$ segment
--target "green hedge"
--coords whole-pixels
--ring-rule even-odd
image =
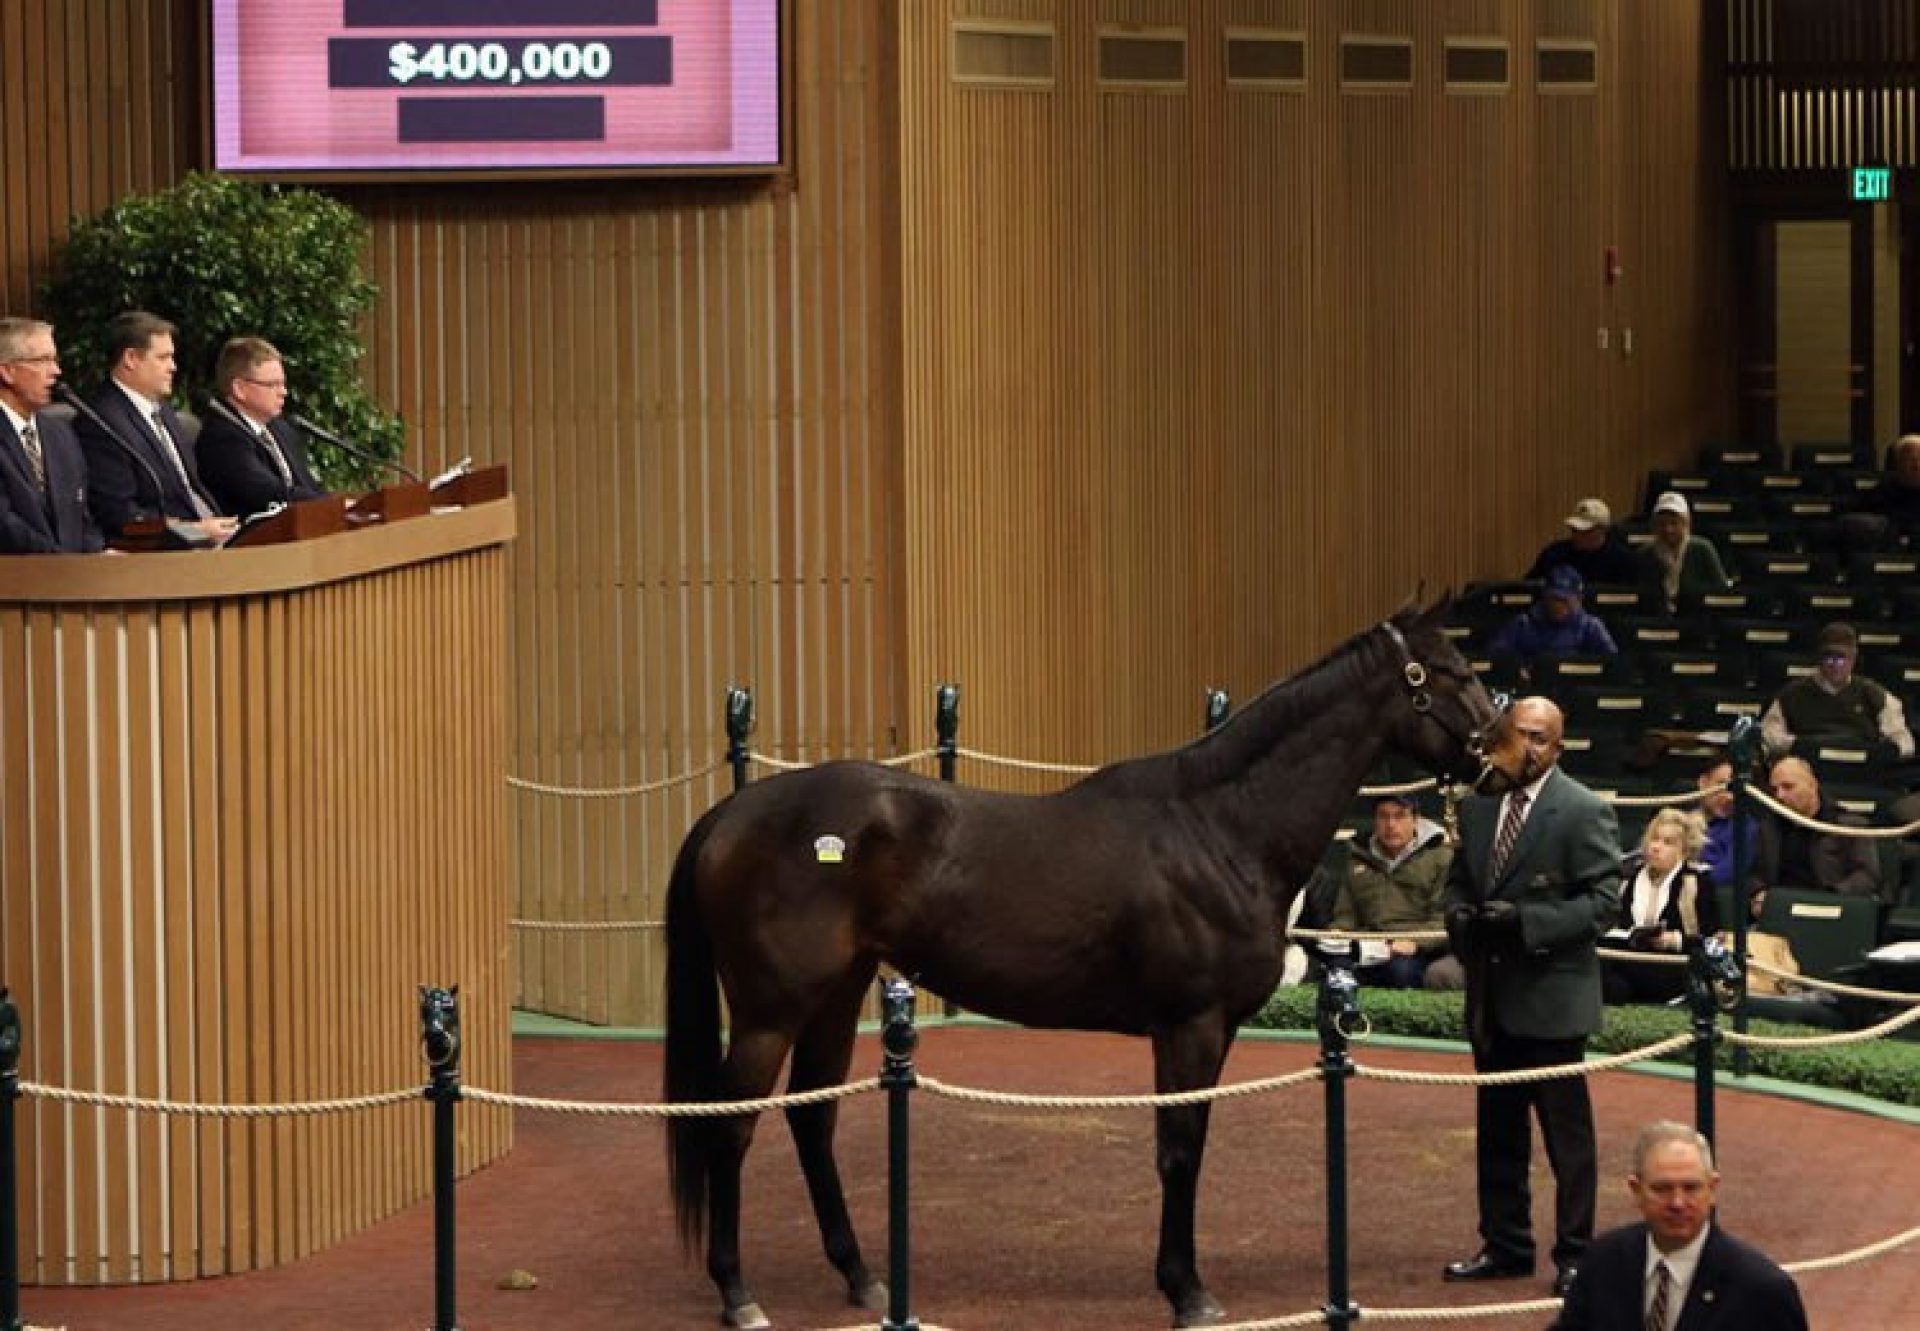
[[[1815,1087],[1857,1093],[1896,1105],[1920,1106],[1920,1045],[1908,1040],[1883,1038],[1852,1045],[1806,1049],[1751,1049],[1750,1070],[1756,1074]],[[1360,1003],[1375,1033],[1458,1041],[1464,1038],[1463,996],[1454,993],[1363,988]],[[1593,1054],[1609,1055],[1641,1048],[1690,1029],[1689,1017],[1683,1010],[1664,1007],[1607,1007],[1604,1028],[1588,1045]],[[1317,991],[1311,986],[1292,986],[1279,989],[1249,1027],[1312,1032]],[[1753,1035],[1802,1036],[1833,1033],[1774,1021],[1754,1020],[1749,1025]],[[1692,1067],[1692,1053],[1689,1047],[1659,1061]],[[1716,1054],[1719,1066],[1730,1069],[1734,1050],[1724,1042]]]

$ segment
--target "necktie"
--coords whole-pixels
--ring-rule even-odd
[[[1652,1291],[1645,1318],[1644,1331],[1668,1331],[1668,1306],[1670,1294],[1670,1273],[1664,1261],[1656,1262],[1651,1282]]]
[[[20,439],[28,462],[31,475],[36,487],[44,492],[46,485],[44,460],[36,426],[32,421],[28,421],[21,432]]]
[[[1525,791],[1516,790],[1509,795],[1505,812],[1497,834],[1489,866],[1489,888],[1499,880],[1521,831],[1529,798]]]
[[[151,414],[150,423],[189,498],[197,517],[203,519],[214,516],[214,510],[200,496],[185,468],[183,460],[175,443],[165,425],[162,413],[156,408]]]
[[[284,485],[291,487],[293,483],[293,477],[288,464],[276,440],[268,429],[261,427],[258,431],[258,437],[273,463]]]

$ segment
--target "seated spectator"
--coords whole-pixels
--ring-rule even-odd
[[[1527,581],[1543,581],[1555,567],[1566,567],[1578,572],[1585,583],[1631,585],[1637,581],[1638,571],[1633,553],[1620,532],[1614,527],[1608,505],[1596,496],[1580,499],[1564,521],[1568,534],[1543,548],[1525,575]]]
[[[1810,829],[1771,811],[1760,820],[1759,853],[1748,887],[1751,914],[1756,919],[1761,915],[1767,890],[1773,886],[1877,898],[1881,890],[1878,855],[1872,840]],[[1865,827],[1866,823],[1823,797],[1818,779],[1803,758],[1788,756],[1775,760],[1768,778],[1774,799],[1803,817],[1834,825]]]
[[[1817,640],[1818,657],[1815,672],[1785,684],[1762,715],[1762,734],[1770,757],[1794,752],[1806,757],[1821,745],[1863,748],[1877,765],[1891,766],[1911,760],[1916,746],[1899,698],[1877,682],[1855,673],[1859,641],[1854,628],[1844,623],[1830,623],[1820,631]]]
[[[1433,933],[1443,931],[1441,901],[1453,853],[1439,824],[1421,816],[1417,800],[1412,795],[1394,794],[1380,797],[1373,808],[1373,834],[1351,848],[1349,874],[1338,886],[1329,928],[1370,933]],[[1417,942],[1406,938],[1395,938],[1385,943],[1363,944],[1356,974],[1363,984],[1406,989],[1423,987],[1430,963],[1448,951],[1444,939]]]
[[[1692,535],[1690,508],[1683,494],[1667,490],[1656,499],[1651,520],[1653,539],[1635,551],[1640,585],[1658,594],[1670,614],[1681,595],[1724,590],[1730,582],[1714,545],[1704,537]]]
[[[1531,663],[1541,656],[1613,656],[1619,650],[1603,622],[1583,608],[1584,584],[1579,571],[1564,565],[1550,569],[1534,605],[1507,622],[1489,639],[1486,649],[1491,656],[1515,658],[1520,664],[1523,676],[1528,676]]]
[[[1874,489],[1859,497],[1851,511],[1842,515],[1838,522],[1840,545],[1849,550],[1872,551],[1920,541],[1920,435],[1905,435],[1889,451],[1886,473]]]
[[[1602,947],[1676,956],[1683,954],[1689,943],[1717,932],[1720,924],[1715,894],[1697,857],[1705,844],[1705,825],[1700,813],[1668,807],[1657,812],[1646,827],[1639,850],[1629,855],[1623,864],[1623,890],[1620,915],[1614,928],[1602,938]],[[1606,1003],[1666,1003],[1685,993],[1686,967],[1670,964],[1621,962],[1603,958],[1603,991]]]
[[[1705,818],[1705,837],[1698,857],[1708,883],[1714,887],[1731,886],[1735,881],[1735,863],[1736,827],[1743,830],[1745,864],[1750,873],[1757,862],[1758,819],[1750,818],[1742,824],[1734,819],[1735,797],[1730,789],[1720,789],[1703,797],[1700,808]],[[1697,787],[1704,791],[1726,786],[1731,782],[1734,768],[1730,760],[1721,757],[1712,763],[1697,777]]]

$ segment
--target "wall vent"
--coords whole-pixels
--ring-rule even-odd
[[[1102,27],[1098,34],[1098,80],[1103,87],[1121,89],[1167,91],[1184,90],[1187,82],[1187,36],[1183,29]]]
[[[1509,46],[1502,38],[1447,38],[1444,45],[1444,74],[1446,91],[1466,95],[1504,94],[1511,86]]]
[[[1021,88],[1045,88],[1054,84],[1054,29],[1050,23],[991,22],[967,19],[952,25],[954,82],[973,86]]]
[[[1288,31],[1230,28],[1226,32],[1226,78],[1229,86],[1243,89],[1286,91],[1304,89],[1307,85],[1307,45],[1304,33]]]
[[[1341,89],[1352,92],[1400,92],[1410,90],[1413,84],[1413,43],[1410,37],[1342,34],[1340,38]]]
[[[1537,43],[1536,60],[1537,90],[1542,93],[1590,93],[1597,90],[1597,44],[1589,40],[1543,39]]]

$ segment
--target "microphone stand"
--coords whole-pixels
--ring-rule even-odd
[[[284,419],[298,430],[329,445],[366,464],[398,474],[415,483],[424,483],[420,475],[400,462],[387,460],[289,411],[284,414]]]
[[[160,549],[196,549],[212,547],[216,542],[198,527],[169,518],[164,513],[164,488],[157,469],[97,411],[64,382],[56,382],[51,390],[54,396],[90,422],[145,474],[153,489],[162,512],[154,519],[136,519],[126,525],[118,535],[144,545],[154,541]]]

